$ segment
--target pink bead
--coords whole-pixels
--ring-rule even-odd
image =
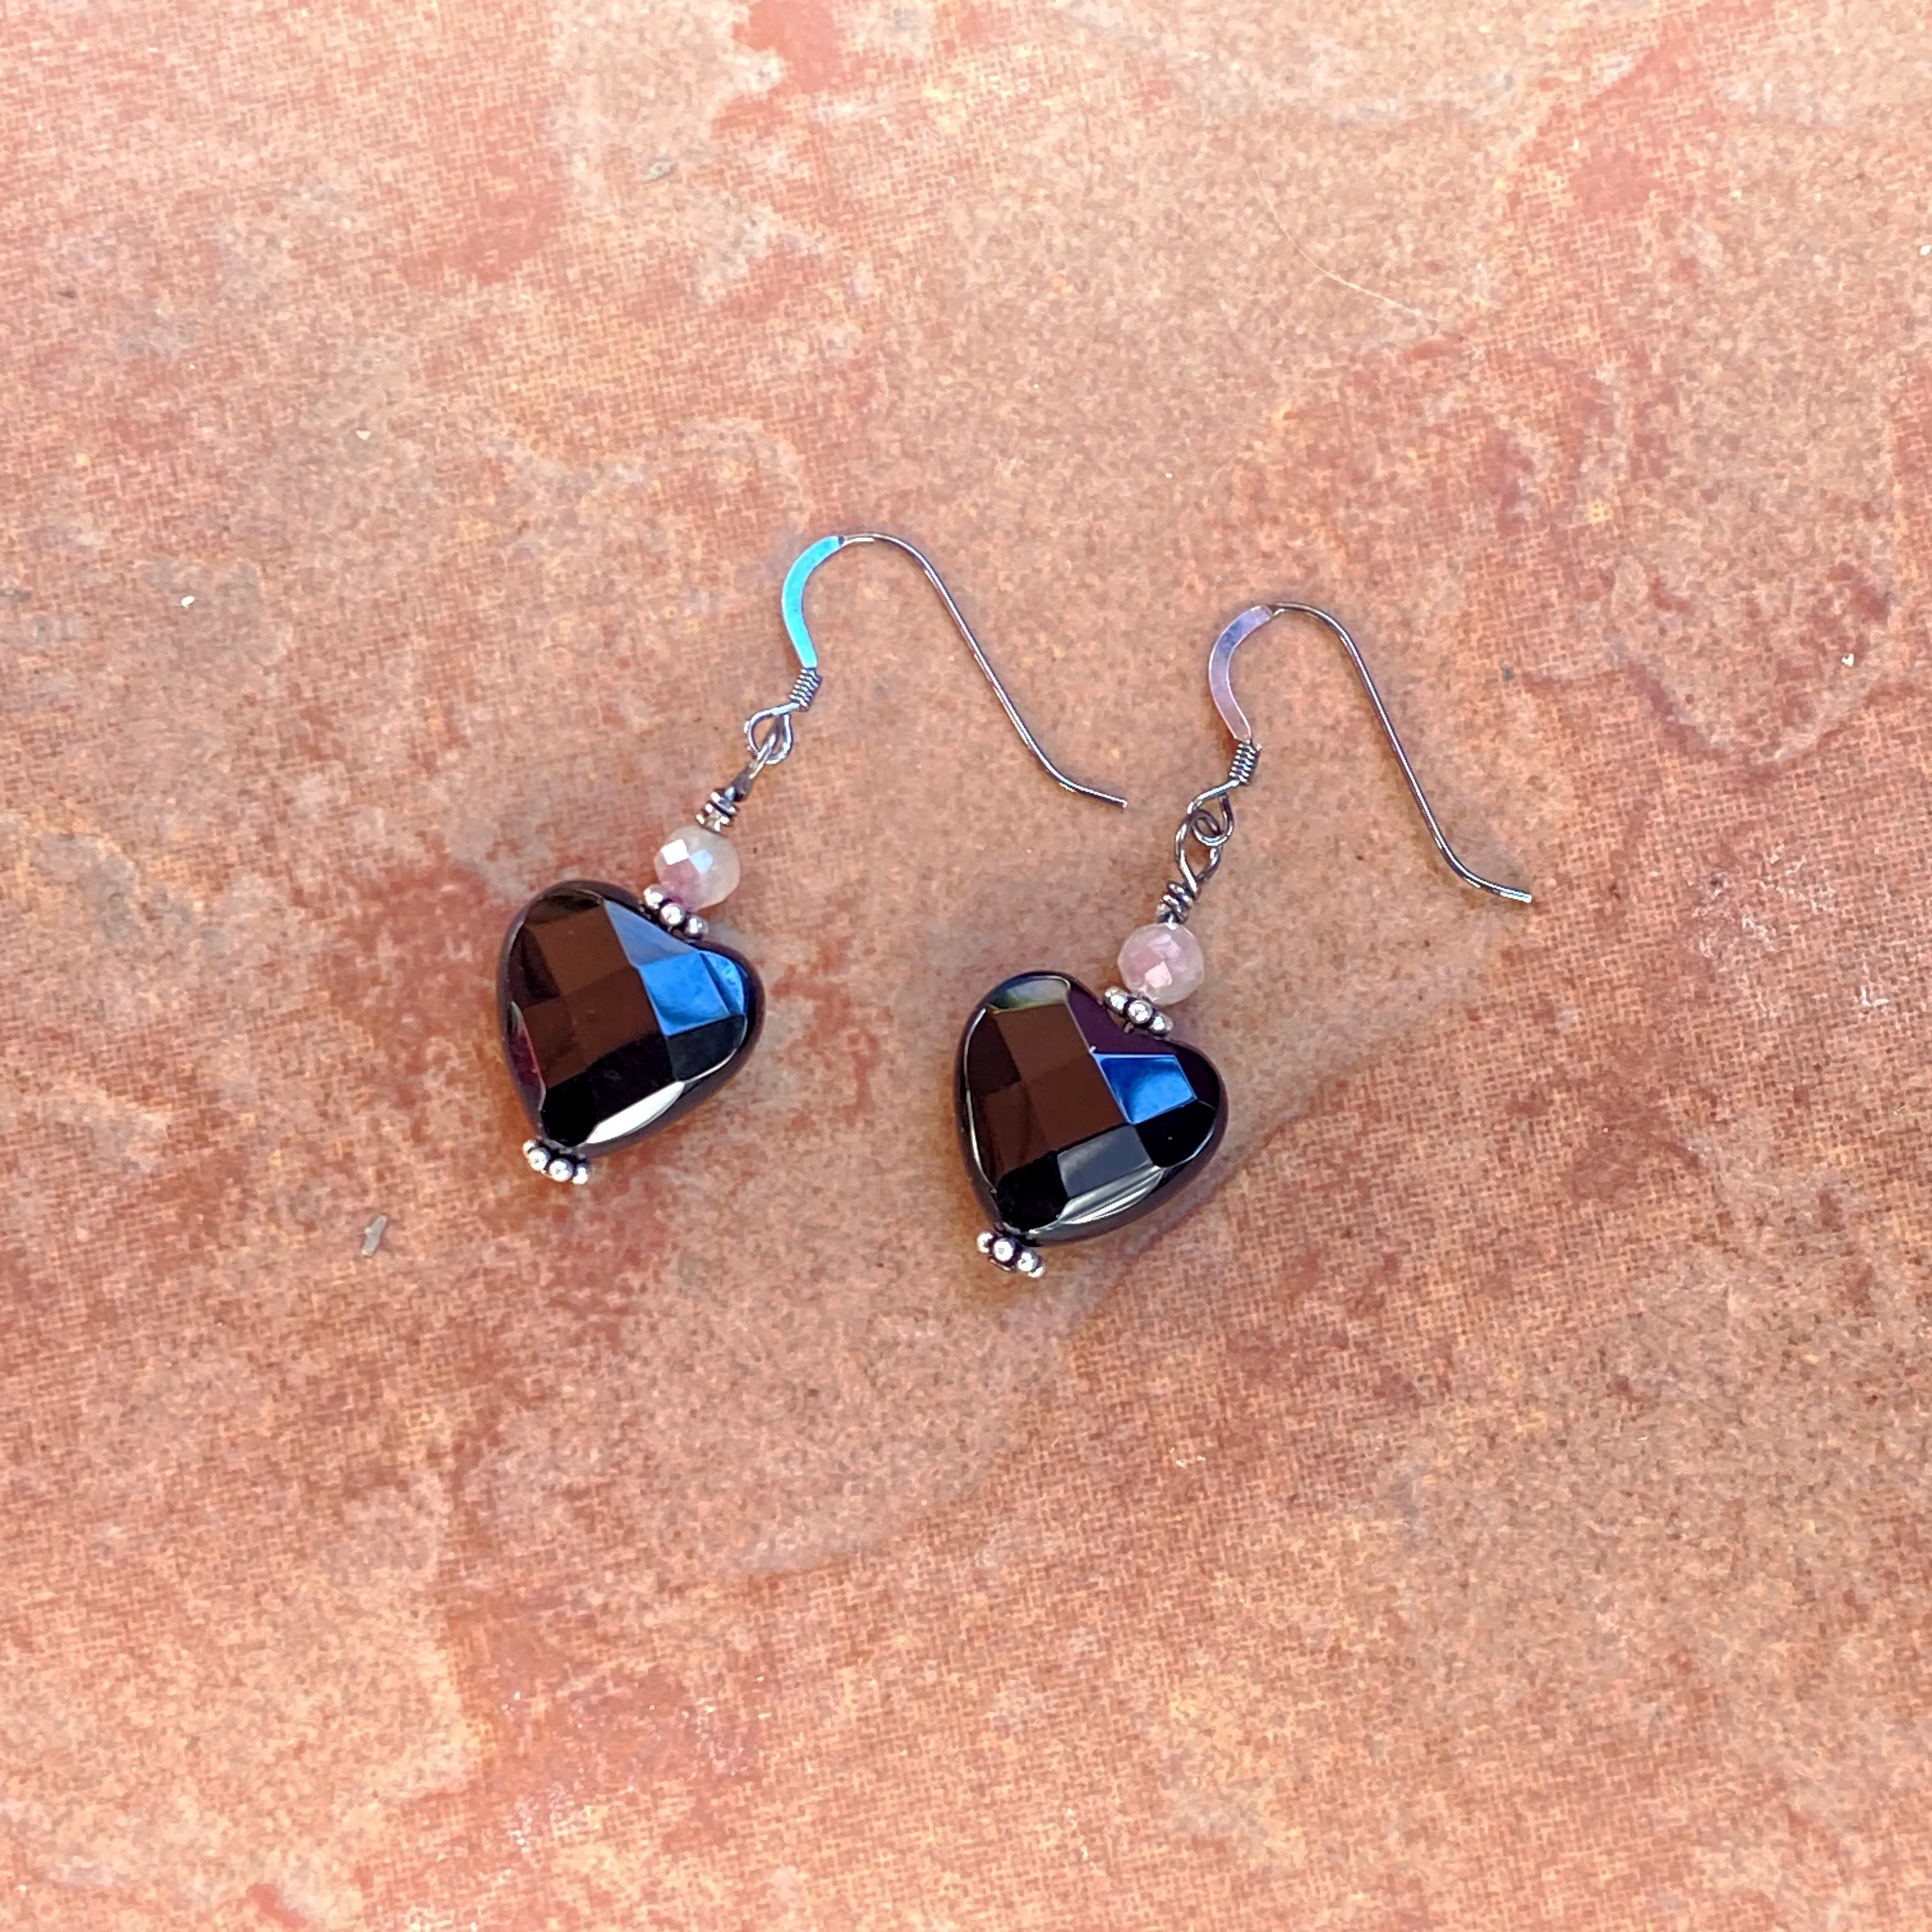
[[[1130,991],[1162,1007],[1179,1003],[1198,988],[1204,976],[1204,958],[1199,943],[1186,928],[1154,922],[1137,929],[1129,936],[1120,951],[1118,964],[1123,983]]]
[[[662,888],[688,910],[699,911],[722,902],[737,886],[740,876],[740,858],[728,839],[694,824],[678,829],[656,854],[655,866],[657,878]]]

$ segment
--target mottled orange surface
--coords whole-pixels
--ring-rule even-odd
[[[1932,1239],[1926,1201],[1932,570],[1932,33],[1920,2],[1281,7],[1264,0],[317,0],[308,5],[15,0],[0,61],[0,778],[10,1178],[0,1251],[0,1924],[28,1932],[1521,1932],[1538,1927],[1843,1932],[1932,1927]],[[1192,1211],[1054,1257],[1036,1288],[982,1264],[950,1117],[952,1044],[970,1001],[1007,971],[1054,964],[1096,980],[1160,887],[1178,808],[1227,757],[1201,677],[1214,630],[1246,602],[1295,593],[1333,602],[1361,635],[1448,824],[1473,864],[1538,888],[1527,914],[1468,892],[1437,865],[1342,661],[1315,632],[1270,630],[1239,666],[1266,755],[1198,925],[1210,974],[1182,1022],[1228,1078],[1235,1125]],[[737,721],[788,682],[776,588],[807,538],[877,523],[928,546],[1066,763],[1131,795],[1125,814],[1064,796],[1030,771],[915,572],[878,551],[841,559],[814,590],[826,692],[742,820],[746,881],[721,924],[771,987],[767,1038],[729,1094],[577,1190],[530,1177],[490,1007],[499,935],[523,897],[571,873],[644,882],[654,844],[735,766]]]

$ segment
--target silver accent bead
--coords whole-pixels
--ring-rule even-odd
[[[689,914],[685,916],[682,929],[687,937],[694,939],[703,938],[709,929],[708,922],[700,914]]]
[[[742,773],[725,786],[713,790],[697,813],[697,822],[704,828],[721,836],[728,834],[742,804],[748,796],[748,782]]]
[[[534,1138],[524,1143],[525,1156],[532,1170],[560,1183],[581,1184],[590,1178],[590,1162],[544,1139]]]
[[[978,1250],[1004,1270],[1035,1278],[1041,1274],[1043,1264],[1039,1255],[1010,1234],[984,1230],[976,1237]]]
[[[653,885],[646,889],[642,896],[642,903],[647,910],[655,914],[666,904],[668,896],[661,886]]]
[[[1126,1024],[1164,1038],[1172,1032],[1172,1022],[1151,1000],[1116,986],[1108,987],[1102,998],[1108,1009]]]
[[[668,930],[675,931],[684,926],[688,916],[684,908],[675,900],[667,899],[658,910],[658,916],[659,922]]]

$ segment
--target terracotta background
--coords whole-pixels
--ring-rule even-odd
[[[0,1924],[46,1932],[367,1928],[387,1932],[1180,1932],[1180,1928],[1862,1928],[1932,1927],[1932,1241],[1925,1190],[1932,497],[1932,34],[1920,3],[1279,6],[1264,0],[317,0],[308,7],[15,0],[0,64],[0,823],[10,976],[0,1064],[13,1160],[0,1241]],[[949,1057],[968,1004],[1006,971],[1054,964],[1097,979],[1159,889],[1180,804],[1226,765],[1201,670],[1214,628],[1246,602],[1294,592],[1330,601],[1356,626],[1466,856],[1538,892],[1528,914],[1480,899],[1437,866],[1339,656],[1313,632],[1268,632],[1240,666],[1267,756],[1198,924],[1211,975],[1183,1022],[1230,1080],[1237,1124],[1193,1214],[1054,1258],[1037,1288],[986,1268],[952,1141]],[[767,1040],[730,1094],[578,1191],[535,1181],[493,1036],[488,988],[504,920],[556,876],[644,880],[656,839],[735,767],[736,721],[788,682],[776,588],[805,540],[877,522],[928,546],[1059,754],[1132,796],[1125,814],[1066,798],[1030,770],[914,572],[877,551],[839,559],[814,590],[826,693],[742,821],[747,878],[724,924],[772,988]]]

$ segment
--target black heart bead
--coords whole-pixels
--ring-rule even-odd
[[[998,1230],[1040,1245],[1069,1242],[1107,1232],[1150,1210],[1204,1167],[1224,1132],[1228,1112],[1222,1079],[1198,1050],[1126,1026],[1084,986],[1061,974],[1035,971],[1006,980],[982,1000],[965,1028],[958,1059],[957,1109],[964,1151],[976,1190]]]
[[[633,895],[609,884],[574,880],[553,887],[532,900],[512,922],[502,951],[498,983],[502,1038],[512,1076],[538,1136],[578,1160],[629,1144],[677,1120],[730,1078],[750,1052],[761,1027],[764,993],[754,968],[730,949],[664,930]]]

